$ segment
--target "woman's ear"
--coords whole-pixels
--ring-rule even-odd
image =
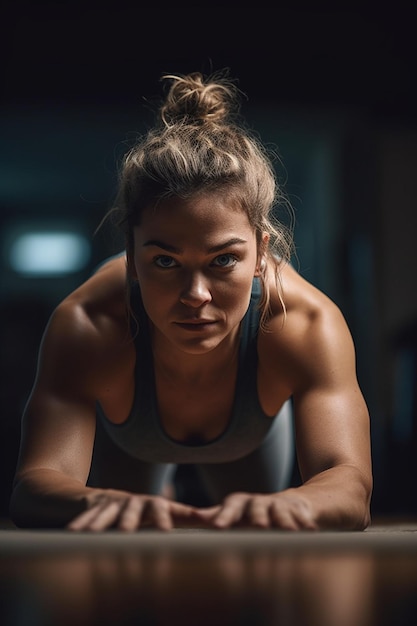
[[[262,275],[265,271],[267,263],[267,255],[268,245],[270,237],[268,233],[264,232],[260,243],[258,249],[258,253],[257,262],[254,275],[258,276]]]
[[[267,262],[265,257],[262,257],[257,264],[254,275],[256,277],[263,275],[266,269]]]

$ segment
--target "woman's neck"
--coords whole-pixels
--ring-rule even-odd
[[[237,362],[240,340],[240,326],[234,332],[229,334],[216,348],[203,354],[189,354],[177,348],[157,332],[153,332],[152,341],[153,359],[156,373],[172,381],[192,383],[213,382],[222,378]]]

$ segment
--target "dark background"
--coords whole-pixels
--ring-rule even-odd
[[[357,348],[358,376],[371,413],[375,482],[373,514],[407,515],[417,512],[417,465],[416,368],[417,350],[416,235],[417,157],[416,29],[412,11],[294,11],[278,6],[152,5],[132,8],[132,4],[56,3],[19,1],[4,4],[1,13],[0,219],[1,393],[0,436],[1,514],[6,516],[10,486],[17,455],[21,413],[33,381],[40,336],[52,308],[106,256],[121,249],[120,240],[109,231],[93,232],[115,196],[117,162],[132,140],[153,123],[152,111],[161,92],[160,76],[166,72],[211,71],[228,67],[246,96],[241,110],[265,142],[277,146],[283,162],[278,171],[296,212],[296,244],[301,273],[339,303],[349,323]],[[8,235],[16,224],[75,226],[91,240],[92,254],[85,269],[61,279],[22,279],[9,268],[6,252]]]

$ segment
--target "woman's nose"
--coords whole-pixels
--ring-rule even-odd
[[[195,273],[188,275],[183,286],[180,297],[180,301],[187,306],[195,307],[199,307],[208,302],[212,299],[207,280],[201,273]]]

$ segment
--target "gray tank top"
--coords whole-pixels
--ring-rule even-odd
[[[263,412],[258,399],[257,386],[257,336],[259,325],[259,308],[260,288],[259,279],[254,278],[249,307],[241,323],[238,369],[234,401],[231,416],[222,434],[215,439],[201,444],[193,445],[178,442],[169,437],[163,428],[158,412],[153,361],[148,320],[143,308],[138,287],[133,284],[131,302],[138,324],[138,332],[135,338],[136,355],[135,378],[135,394],[132,408],[126,421],[121,424],[114,424],[107,419],[100,405],[97,403],[97,416],[102,422],[111,439],[128,454],[140,460],[153,463],[211,463],[232,461],[245,456],[259,447],[272,427],[274,420]]]

